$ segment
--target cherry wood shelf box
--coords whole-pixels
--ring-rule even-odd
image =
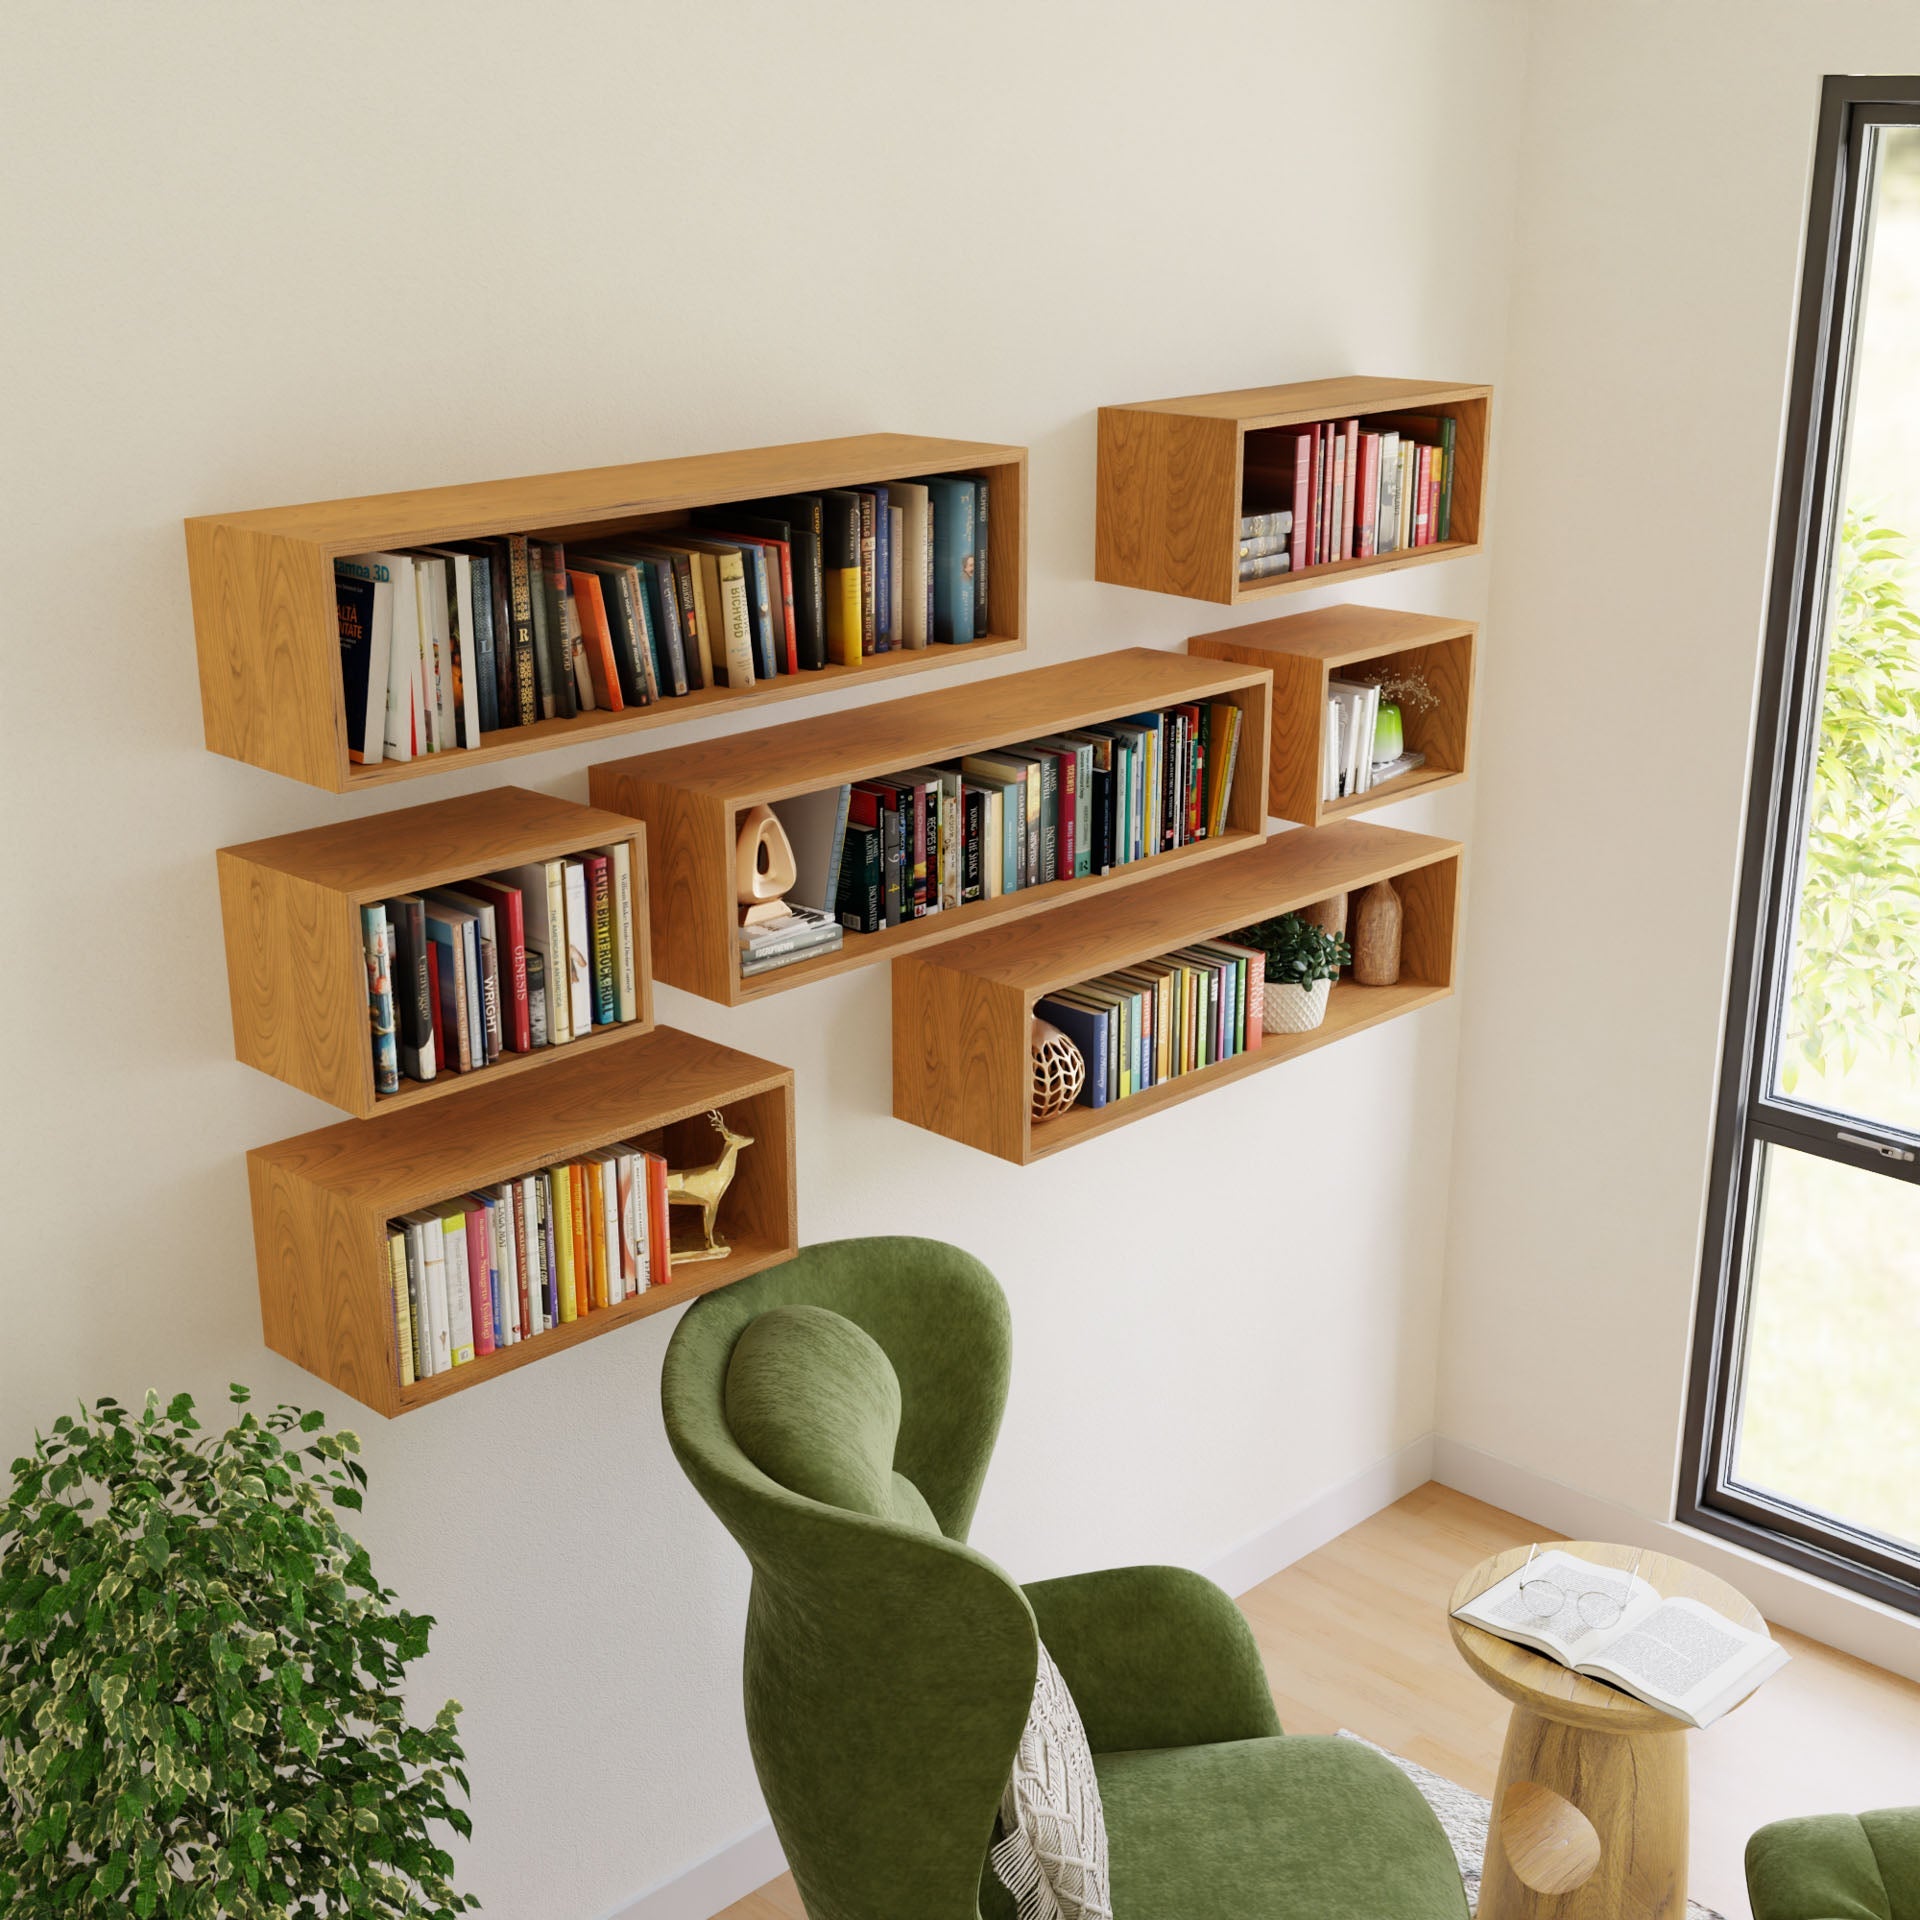
[[[1452,992],[1460,850],[1458,843],[1358,821],[1288,832],[1230,857],[1012,926],[997,926],[893,965],[892,1051],[895,1117],[1019,1164],[1034,1161],[1435,1001]],[[1401,980],[1391,988],[1335,983],[1322,1027],[1301,1035],[1263,1035],[1259,1047],[1096,1109],[1076,1106],[1057,1118],[1035,1123],[1029,1115],[1029,1029],[1035,1004],[1055,990],[1388,877],[1404,903]]]
[[[870,435],[193,518],[185,522],[206,744],[213,751],[335,792],[353,791],[545,749],[657,728],[726,710],[867,684],[1020,651],[1025,645],[1027,451],[1021,447],[895,434]],[[684,524],[698,506],[904,479],[927,472],[983,477],[991,483],[988,636],[968,643],[892,652],[866,661],[776,677],[741,690],[709,689],[636,710],[591,714],[487,733],[477,748],[361,767],[349,761],[331,563],[339,556],[522,532],[549,539],[583,539]]]
[[[264,1338],[269,1347],[386,1417],[393,1417],[721,1287],[790,1257],[797,1249],[792,1070],[663,1027],[622,1049],[566,1060],[542,1075],[487,1087],[452,1105],[339,1124],[250,1152],[248,1162]],[[715,1233],[732,1251],[724,1260],[679,1264],[665,1284],[429,1379],[401,1387],[387,1253],[387,1221],[412,1210],[451,1199],[618,1141],[643,1141],[664,1151],[677,1168],[712,1162],[716,1138],[703,1116],[714,1107],[751,1138],[722,1204]]]
[[[1476,644],[1475,623],[1415,613],[1342,604],[1191,637],[1187,651],[1200,658],[1272,669],[1273,687],[1268,807],[1277,818],[1313,827],[1459,782],[1467,774]],[[1401,705],[1405,746],[1426,756],[1426,764],[1360,794],[1327,801],[1321,796],[1329,680],[1357,678],[1372,667],[1420,671],[1438,699],[1439,706],[1423,714]]]
[[[1263,668],[1226,666],[1152,649],[1127,649],[814,719],[598,765],[589,774],[595,805],[645,820],[654,867],[651,895],[655,961],[661,981],[726,1005],[739,1004],[965,934],[984,924],[1035,915],[1085,895],[1125,888],[1169,870],[1215,860],[1264,839],[1270,674]],[[866,934],[847,932],[840,950],[744,979],[738,974],[734,863],[738,816],[751,806],[1171,705],[1194,701],[1236,703],[1244,716],[1224,835],[1095,875],[1025,889]]]
[[[652,1029],[653,1005],[644,831],[631,819],[510,786],[224,849],[217,854],[236,1058],[358,1116],[434,1101],[632,1040]],[[424,1084],[404,1078],[396,1094],[375,1094],[360,906],[624,840],[631,844],[635,962],[640,1004],[637,1020],[596,1031],[567,1045],[505,1055],[493,1065],[467,1074],[442,1073]]]
[[[1479,551],[1490,387],[1356,376],[1105,407],[1099,411],[1095,572],[1102,581],[1232,605],[1360,574],[1380,573]],[[1284,462],[1278,443],[1283,432],[1316,422],[1359,417],[1364,431],[1372,415],[1413,412],[1456,418],[1456,466],[1447,542],[1370,558],[1335,562],[1241,584],[1238,578],[1239,525],[1249,476]]]

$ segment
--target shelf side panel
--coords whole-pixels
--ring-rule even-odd
[[[347,1111],[364,1116],[374,1101],[365,965],[354,909],[342,894],[222,850],[217,857],[236,1059]]]
[[[892,984],[893,1110],[896,1117],[1017,1164],[1026,1159],[1030,1016],[1022,994],[940,966],[937,959],[908,958],[894,964]]]
[[[1451,990],[1454,981],[1461,858],[1456,855],[1399,874],[1395,882],[1403,903],[1402,974]]]
[[[1226,603],[1232,600],[1237,568],[1240,472],[1239,428],[1235,422],[1108,407],[1099,410],[1095,578],[1104,582]]]
[[[333,791],[344,790],[347,768],[331,567],[319,547],[202,519],[185,523],[205,743],[211,751]]]

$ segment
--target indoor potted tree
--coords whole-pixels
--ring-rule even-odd
[[[1290,911],[1231,934],[1232,941],[1259,949],[1266,957],[1262,1029],[1270,1034],[1313,1031],[1323,1021],[1332,982],[1352,956],[1346,939],[1323,929]]]
[[[466,1790],[453,1701],[427,1726],[409,1725],[400,1692],[406,1666],[426,1651],[431,1620],[398,1609],[334,1510],[358,1508],[365,1477],[352,1433],[324,1434],[322,1415],[285,1407],[205,1436],[184,1393],[163,1408],[152,1394],[138,1416],[108,1398],[59,1421],[13,1469],[13,1491],[0,1515],[0,1916],[156,1915],[172,1920],[316,1920],[324,1914],[440,1920],[478,1904],[451,1888],[451,1859],[432,1834],[438,1823],[469,1832],[449,1793]]]

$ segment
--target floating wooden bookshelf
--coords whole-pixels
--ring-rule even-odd
[[[644,832],[632,820],[511,786],[228,848],[217,853],[236,1058],[361,1118],[471,1090],[639,1037],[654,1024]],[[567,1045],[504,1055],[495,1065],[464,1074],[442,1072],[426,1083],[404,1079],[397,1094],[376,1094],[371,1053],[367,977],[359,909],[365,904],[623,841],[630,843],[633,884],[633,944],[640,1005],[637,1020],[599,1029]]]
[[[206,743],[212,751],[333,791],[346,792],[473,766],[550,747],[587,743],[745,707],[869,684],[1021,651],[1025,645],[1026,450],[1020,447],[894,434],[871,435],[192,518],[185,523]],[[861,662],[776,677],[740,690],[713,688],[635,710],[601,712],[486,733],[479,747],[360,767],[349,760],[331,563],[336,557],[520,532],[563,541],[681,525],[698,506],[889,481],[929,472],[984,477],[991,485],[988,636],[969,643],[890,652]]]
[[[1187,643],[1190,654],[1211,660],[1271,668],[1274,676],[1268,807],[1273,816],[1313,827],[1454,784],[1467,776],[1477,630],[1474,623],[1422,614],[1343,604],[1194,636]],[[1330,679],[1361,678],[1373,668],[1420,671],[1440,704],[1423,714],[1402,705],[1405,746],[1426,756],[1426,764],[1357,795],[1324,800],[1322,777]]]
[[[459,1103],[339,1124],[250,1152],[248,1162],[264,1336],[267,1346],[384,1416],[394,1417],[704,1294],[790,1257],[797,1249],[792,1070],[665,1027],[620,1049],[563,1061],[544,1074],[478,1089]],[[401,1387],[386,1240],[389,1219],[623,1140],[664,1150],[675,1167],[711,1161],[714,1136],[702,1116],[714,1107],[752,1138],[720,1210],[717,1233],[733,1250],[724,1260],[680,1265],[664,1285],[412,1385]]]
[[[1379,573],[1476,552],[1480,544],[1490,387],[1356,376],[1105,407],[1099,411],[1095,573],[1100,581],[1236,605],[1356,575]],[[1372,416],[1409,413],[1453,416],[1457,423],[1449,540],[1375,557],[1334,562],[1241,584],[1238,578],[1239,525],[1250,479],[1281,465],[1281,434],[1315,422],[1359,417],[1364,431]]]
[[[1257,848],[1014,925],[993,927],[894,963],[892,1048],[895,1116],[1020,1165],[1037,1160],[1446,997],[1452,990],[1460,853],[1458,843],[1357,821],[1284,833]],[[1043,1123],[1029,1119],[1029,1028],[1035,1003],[1063,987],[1382,879],[1393,879],[1404,909],[1402,976],[1391,988],[1336,982],[1322,1027],[1302,1035],[1264,1034],[1259,1047],[1099,1108],[1078,1107]]]
[[[1164,651],[1127,649],[873,706],[598,765],[589,774],[594,805],[645,820],[653,869],[650,892],[655,966],[661,981],[726,1005],[739,1004],[969,933],[982,925],[1040,914],[1077,898],[1131,887],[1160,874],[1219,859],[1264,839],[1270,674],[1263,668],[1226,666]],[[755,805],[1166,706],[1193,701],[1231,701],[1245,714],[1223,835],[1095,875],[1028,888],[865,934],[848,932],[840,950],[744,979],[738,973],[734,851],[739,813]]]

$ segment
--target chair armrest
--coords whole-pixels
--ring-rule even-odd
[[[1856,1816],[1848,1814],[1792,1818],[1764,1826],[1751,1837],[1746,1848],[1746,1871],[1754,1920],[1916,1920],[1920,1920],[1920,1809],[1896,1809]]]
[[[1206,1578],[1182,1568],[1150,1566],[1107,1570],[1036,1583],[1024,1589],[1043,1640],[1075,1697],[1094,1752],[1189,1746],[1277,1735],[1281,1730],[1252,1630],[1227,1595]]]

